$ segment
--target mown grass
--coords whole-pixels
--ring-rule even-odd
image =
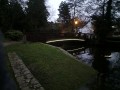
[[[89,79],[96,75],[96,73],[92,68],[81,63],[77,61],[65,54],[63,52],[56,48],[51,47],[47,45],[39,43],[32,43],[30,44],[18,44],[7,46],[6,48],[8,52],[12,52],[14,51],[22,58],[24,62],[31,71],[33,74],[39,81],[46,90],[77,90],[79,89],[81,85],[85,84]]]

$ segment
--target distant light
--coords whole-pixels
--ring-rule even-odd
[[[116,28],[116,26],[112,26],[112,28]]]
[[[78,21],[75,21],[75,25],[79,24],[78,23]]]

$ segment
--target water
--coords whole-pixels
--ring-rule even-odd
[[[99,47],[97,46],[92,47],[88,46],[90,47],[85,47],[83,43],[84,42],[77,42],[79,41],[73,42],[68,42],[64,41],[66,42],[59,42],[61,43],[56,42],[51,45],[54,45],[60,47],[64,49],[70,53],[77,58],[80,62],[84,63],[89,66],[90,66],[95,69],[98,73],[96,77],[95,78],[94,82],[92,82],[89,86],[89,90],[120,90],[120,47],[118,47],[119,45],[116,46],[114,45],[116,47],[104,46]]]
[[[93,85],[91,90],[120,90],[120,49],[119,47],[115,48],[117,47],[78,47],[82,49],[66,50],[73,55],[79,60],[84,63],[92,67],[98,72],[96,80]]]

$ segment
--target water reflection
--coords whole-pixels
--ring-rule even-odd
[[[95,49],[97,48],[93,49],[93,56],[94,58],[92,63],[92,67],[98,71],[100,73],[107,73],[109,69],[109,62],[107,59],[106,61],[105,54],[104,50],[103,50],[100,48]],[[101,68],[101,66],[102,66],[102,67]]]
[[[91,49],[92,48],[84,48],[84,50],[79,52],[78,50],[79,54],[78,52],[78,55],[76,51],[76,57],[83,62],[90,66],[92,65],[93,59],[93,55]]]
[[[68,52],[72,54],[82,62],[92,67],[97,71],[98,71],[98,75],[97,76],[96,81],[93,88],[91,89],[94,90],[120,90],[120,52],[119,48],[112,49],[105,47],[103,48],[99,47],[85,48],[85,47],[81,50],[80,50],[73,52],[74,51],[70,52]]]
[[[108,77],[109,70],[111,69],[109,67],[110,63],[111,62],[106,59],[106,55],[105,50],[98,47],[99,48],[93,48],[93,56],[94,58],[92,63],[92,67],[96,70],[98,71],[97,79],[97,83],[96,83],[98,88],[104,89],[105,85],[105,81],[106,77]]]

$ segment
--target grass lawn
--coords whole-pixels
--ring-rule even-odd
[[[83,64],[73,59],[67,55],[63,53],[63,52],[56,48],[54,48],[50,46],[39,43],[32,43],[30,44],[18,44],[7,46],[6,48],[8,52],[12,52],[14,51],[22,58],[24,62],[31,71],[33,74],[39,81],[45,89],[46,90],[77,90],[81,87],[80,86],[84,84],[94,76],[96,75],[96,71],[95,71],[91,68],[90,67]]]

